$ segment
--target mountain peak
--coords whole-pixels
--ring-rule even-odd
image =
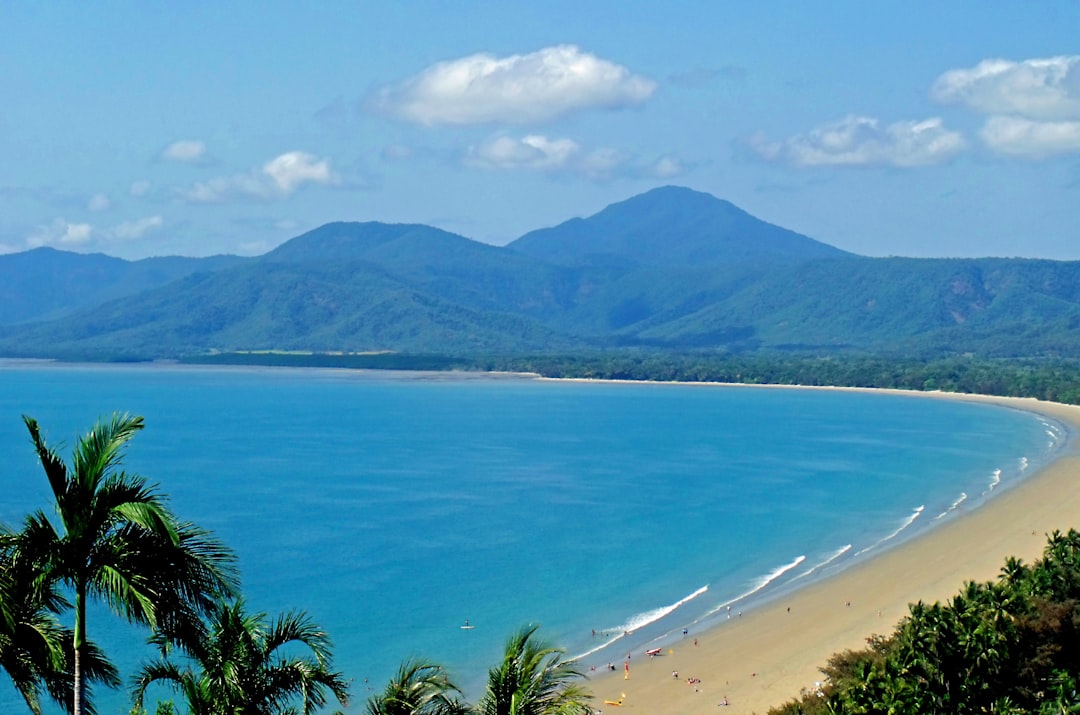
[[[309,231],[282,244],[265,255],[269,260],[304,261],[345,260],[370,258],[374,253],[389,250],[422,250],[433,245],[457,244],[462,242],[475,243],[464,237],[423,224],[394,224],[378,222],[332,222]]]
[[[804,236],[757,219],[731,203],[706,193],[679,186],[663,186],[614,204],[589,217],[573,219],[557,226],[530,232],[510,244],[510,248],[557,264],[576,265],[601,263],[704,266],[756,259],[800,259],[849,255],[842,251]]]

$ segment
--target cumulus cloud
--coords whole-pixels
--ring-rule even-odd
[[[104,228],[97,228],[88,223],[74,223],[58,217],[47,225],[39,226],[27,236],[25,241],[27,249],[49,246],[67,250],[91,247],[91,244],[98,244],[132,240],[142,238],[146,233],[164,227],[164,220],[159,214],[137,220],[124,222],[112,227]]]
[[[588,149],[572,139],[550,137],[538,134],[531,134],[520,137],[499,135],[471,147],[464,158],[465,164],[474,168],[508,171],[518,170],[578,176],[597,181],[605,181],[617,176],[630,177],[670,178],[686,172],[686,166],[676,157],[669,155],[661,157],[651,164],[639,161],[632,153],[620,149],[604,147]]]
[[[980,133],[980,137],[989,149],[1002,154],[1033,159],[1080,151],[1080,143],[1077,138],[1080,127],[1080,55],[1030,59],[1018,62],[1001,59],[987,59],[970,68],[950,70],[939,77],[932,88],[932,96],[940,102],[961,104],[975,111],[989,115]]]
[[[617,174],[621,174],[631,167],[632,155],[625,151],[611,148],[602,148],[586,152],[580,159],[575,168],[577,172],[590,179],[597,180],[605,180],[611,178]]]
[[[678,157],[667,155],[660,158],[649,167],[648,173],[655,178],[664,179],[669,179],[684,174],[688,169]]]
[[[1033,59],[1017,62],[1001,59],[987,59],[971,68],[950,70],[936,80],[931,91],[933,97],[941,102],[963,104],[979,112],[994,115],[1014,115],[1040,120],[1080,119],[1080,55]]]
[[[371,97],[370,106],[377,111],[404,120],[425,125],[453,124],[458,125],[497,122],[521,124],[543,121],[578,110],[594,108],[614,109],[642,103],[650,97],[656,88],[655,81],[632,73],[625,67],[599,58],[572,45],[560,45],[525,54],[518,54],[500,58],[484,53],[436,64],[395,86],[384,88]]]
[[[168,145],[161,153],[160,157],[165,160],[186,163],[196,163],[204,158],[206,151],[206,147],[205,143],[195,140],[181,140]]]
[[[627,153],[618,149],[606,148],[587,150],[571,139],[554,139],[535,133],[518,138],[504,135],[495,137],[470,148],[465,159],[466,164],[475,167],[498,170],[525,170],[552,173],[576,174],[593,180],[603,180],[626,168],[632,157]]]
[[[550,139],[544,136],[535,134],[517,138],[506,136],[498,136],[471,148],[468,155],[469,163],[487,168],[549,170],[566,168],[574,157],[581,152],[581,147],[571,139]]]
[[[1038,159],[1058,154],[1076,152],[1080,151],[1080,121],[1034,121],[1027,118],[999,116],[988,119],[981,131],[980,136],[987,146],[997,152],[1027,158]]]
[[[265,164],[262,168],[263,173],[271,179],[279,192],[286,195],[294,193],[304,183],[327,184],[333,183],[336,179],[328,161],[304,152],[294,151],[276,157]]]
[[[107,237],[119,240],[132,240],[140,238],[148,232],[161,228],[164,224],[163,218],[159,215],[155,215],[133,221],[124,222],[114,227],[108,231]]]
[[[292,151],[278,156],[246,173],[212,179],[178,190],[178,195],[185,200],[194,203],[218,203],[235,199],[278,200],[287,198],[307,184],[324,185],[337,185],[341,179],[333,169],[330,161],[302,151]]]
[[[750,138],[750,147],[766,160],[805,167],[822,166],[880,166],[913,167],[941,163],[953,157],[966,146],[961,133],[946,130],[940,117],[917,121],[904,121],[883,125],[878,119],[862,116],[850,115],[845,118],[783,141],[771,141],[760,134]]]
[[[28,248],[36,248],[44,246],[57,246],[69,248],[85,244],[91,240],[93,233],[93,228],[90,224],[69,222],[62,218],[57,218],[47,225],[39,226],[27,237],[26,242]]]

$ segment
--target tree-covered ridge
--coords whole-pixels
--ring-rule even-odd
[[[996,582],[968,583],[948,603],[915,603],[891,635],[871,638],[867,649],[835,654],[822,669],[826,679],[819,691],[804,692],[801,698],[769,711],[771,715],[906,713],[963,715],[969,713],[1080,713],[1080,532],[1051,533],[1042,558],[1029,566],[1014,558],[1007,559]]]
[[[986,358],[1080,355],[1080,263],[1016,258],[924,259],[856,256],[760,220],[715,197],[679,187],[664,187],[613,205],[596,214],[531,233],[504,247],[495,247],[428,226],[371,222],[330,223],[294,238],[265,255],[248,259],[151,259],[135,262],[51,251],[0,258],[0,356],[92,360],[144,360],[252,350],[443,353],[457,356],[632,348],[678,351],[705,349],[736,354],[770,349],[802,354],[897,354],[934,358],[972,353]]]

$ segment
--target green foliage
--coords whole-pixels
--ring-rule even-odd
[[[28,516],[19,539],[21,554],[39,579],[67,585],[74,594],[74,628],[72,635],[73,711],[78,715],[88,712],[85,689],[88,651],[86,603],[89,598],[99,598],[128,620],[164,629],[177,629],[208,608],[216,597],[233,593],[237,582],[233,554],[200,528],[178,521],[153,487],[141,476],[122,471],[125,444],[143,427],[142,417],[115,415],[99,422],[77,442],[69,465],[47,444],[35,419],[23,417],[52,491],[59,521],[57,526],[41,510]]]
[[[918,713],[922,714],[1011,713],[1063,713],[1080,711],[1080,694],[1077,689],[1080,667],[1080,533],[1070,530],[1067,534],[1051,533],[1042,558],[1029,567],[1013,557],[1007,561],[995,582],[969,583],[946,604],[914,603],[891,637],[874,639],[869,649],[835,655],[822,671],[827,679],[820,693],[806,693],[800,699],[769,711],[774,715],[793,715],[797,713]]]
[[[537,626],[529,626],[522,629],[508,639],[502,661],[489,671],[486,689],[476,708],[476,715],[588,715],[589,694],[579,682],[584,676],[572,662],[563,660],[561,651],[548,645],[536,637]]]
[[[135,680],[133,713],[142,713],[147,689],[157,682],[172,687],[187,705],[189,715],[216,715],[223,713],[242,715],[281,715],[297,712],[292,704],[298,699],[301,704],[299,712],[309,715],[325,704],[331,695],[343,705],[347,704],[347,685],[340,673],[331,671],[330,638],[302,612],[287,613],[270,622],[264,613],[248,614],[243,600],[232,602],[220,601],[210,611],[205,622],[157,632],[153,640],[165,654],[172,645],[178,647],[185,657],[180,664],[167,655],[142,667]],[[301,646],[307,654],[298,656],[288,652],[295,645]],[[158,704],[158,710],[174,707],[169,703]]]
[[[459,698],[460,690],[450,680],[442,666],[424,661],[411,659],[403,662],[382,693],[369,697],[366,706],[367,715],[465,715],[472,710]]]
[[[726,202],[688,189],[664,187],[616,204],[593,216],[529,234],[500,249],[424,225],[334,222],[303,235],[256,259],[151,259],[134,263],[48,251],[0,258],[0,352],[0,356],[106,360],[158,359],[250,350],[522,355],[542,351],[576,352],[623,347],[678,351],[707,349],[738,353],[766,350],[803,354],[880,354],[931,359],[970,354],[986,358],[1047,357],[1080,355],[1080,263],[1017,259],[926,259],[858,257],[756,219]]]
[[[33,714],[40,715],[42,695],[46,694],[68,712],[73,708],[74,676],[73,631],[61,625],[57,615],[70,606],[58,590],[57,580],[49,574],[39,574],[35,561],[36,551],[35,544],[23,534],[0,527],[0,668],[7,673],[16,689],[21,694]],[[116,687],[119,683],[117,672],[93,642],[87,642],[84,648],[82,665],[88,681]]]
[[[1080,359],[980,359],[967,357],[927,360],[866,356],[822,357],[760,352],[752,354],[678,353],[651,351],[612,350],[568,355],[473,358],[472,367],[481,370],[532,373],[554,378],[570,378],[730,383],[739,384],[866,387],[919,391],[934,390],[952,393],[1026,397],[1069,404],[1080,404]]]

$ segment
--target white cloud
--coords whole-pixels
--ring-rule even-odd
[[[329,159],[321,159],[307,152],[293,151],[280,155],[247,173],[226,177],[220,177],[197,183],[188,188],[178,190],[179,197],[193,203],[218,203],[233,199],[279,200],[287,198],[307,184],[334,185],[340,183],[340,176],[333,170]]]
[[[110,228],[97,228],[87,223],[71,223],[62,218],[55,218],[50,224],[37,227],[25,240],[26,247],[31,249],[46,246],[51,246],[63,249],[87,248],[92,244],[99,244],[118,241],[126,241],[140,238],[150,231],[161,228],[164,224],[163,217],[156,215],[136,220],[124,222]]]
[[[50,224],[43,226],[38,226],[26,239],[27,248],[36,248],[44,246],[50,246],[71,247],[85,244],[91,240],[94,230],[90,224],[82,223],[71,223],[62,218],[56,218]]]
[[[134,197],[142,197],[147,195],[150,191],[152,187],[151,181],[143,180],[133,182],[129,189],[129,194]]]
[[[584,154],[576,164],[576,170],[591,179],[598,180],[608,179],[626,168],[632,157],[626,151],[610,148],[600,148]]]
[[[99,193],[90,198],[87,203],[87,210],[94,212],[98,212],[106,210],[110,207],[111,203],[107,195]]]
[[[962,104],[978,112],[990,115],[980,132],[980,137],[989,149],[997,153],[1024,158],[1039,159],[1080,151],[1080,55],[1030,59],[1019,62],[1001,59],[987,59],[971,68],[951,70],[941,75],[932,87],[932,96],[941,102]]]
[[[685,173],[688,169],[678,157],[667,155],[658,159],[649,169],[649,174],[657,178],[664,179],[672,178]]]
[[[187,163],[192,163],[199,162],[204,156],[206,152],[206,147],[205,143],[195,140],[181,140],[173,143],[166,147],[161,153],[161,158],[166,160]]]
[[[328,161],[324,159],[320,160],[310,154],[298,151],[294,151],[279,156],[264,164],[262,170],[265,175],[270,177],[280,192],[287,195],[293,193],[302,185],[306,183],[327,184],[333,183],[336,179]]]
[[[573,111],[592,108],[614,109],[645,102],[655,90],[657,84],[648,78],[632,74],[627,68],[599,58],[572,45],[547,47],[534,53],[499,58],[483,53],[436,64],[396,86],[382,89],[371,99],[371,106],[378,111],[408,121],[426,125],[501,122],[520,124],[544,121]]]
[[[159,215],[156,215],[132,221],[124,222],[114,227],[108,231],[108,237],[113,239],[122,240],[131,240],[140,238],[147,232],[161,228],[164,224],[163,218]]]
[[[547,170],[565,168],[576,154],[580,152],[580,145],[569,139],[550,139],[541,135],[528,135],[518,139],[507,136],[496,137],[470,149],[468,157],[469,163],[487,168],[504,169],[522,169]]]
[[[1057,154],[1065,153],[1080,152],[1080,121],[1041,122],[1017,117],[1002,117],[989,118],[981,130],[980,136],[987,146],[996,152],[1025,158],[1038,159]]]
[[[987,59],[968,69],[955,69],[944,73],[934,83],[931,93],[936,100],[947,103],[958,103],[982,113],[996,115],[1014,115],[1043,120],[1080,119],[1080,55],[1032,59],[1017,62],[1001,59]]]
[[[497,136],[470,148],[465,158],[465,164],[478,168],[498,170],[522,170],[555,173],[572,173],[596,180],[606,179],[626,167],[632,158],[628,153],[617,149],[601,148],[587,151],[578,143],[570,139],[556,139],[536,134],[531,134],[519,138],[503,135]]]
[[[961,134],[945,129],[941,118],[933,118],[920,121],[902,121],[884,126],[875,118],[850,115],[844,119],[782,141],[770,141],[760,134],[750,138],[750,145],[763,159],[800,166],[881,166],[912,167],[941,163],[953,157],[966,146]]]

